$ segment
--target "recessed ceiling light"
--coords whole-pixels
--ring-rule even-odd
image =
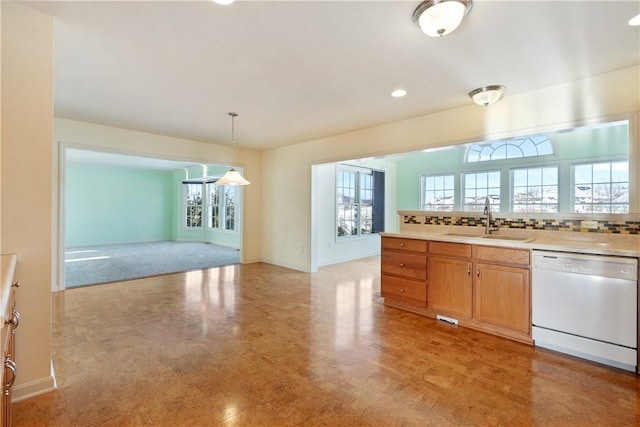
[[[234,0],[212,0],[214,3],[222,5],[228,5],[234,2]]]
[[[640,26],[640,14],[639,14],[634,17],[630,19],[628,24],[631,26]]]
[[[407,93],[407,91],[403,89],[395,89],[391,94],[392,97],[396,97],[397,98],[405,96]]]

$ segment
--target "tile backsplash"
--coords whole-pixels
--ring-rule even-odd
[[[587,219],[592,220],[592,218],[571,218],[570,214],[566,219],[557,214],[552,218],[529,218],[512,215],[505,217],[497,213],[492,215],[491,227],[496,227],[510,229],[560,231],[624,234],[640,234],[640,216],[633,218],[628,214],[619,220],[605,219],[597,219],[597,228],[590,229],[582,228],[582,220]],[[433,226],[438,225],[469,227],[483,227],[487,224],[485,218],[476,214],[460,212],[438,213],[413,212],[409,213],[399,212],[402,224]]]

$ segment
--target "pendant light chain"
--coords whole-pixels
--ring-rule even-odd
[[[234,112],[229,112],[228,115],[232,117],[231,148],[231,166],[229,170],[218,180],[215,182],[219,185],[242,186],[250,184],[250,182],[243,177],[233,166],[235,162],[235,118],[239,115]]]
[[[233,112],[231,112],[227,113],[231,116],[232,120],[232,125],[231,146],[231,167],[233,167],[235,163],[234,148],[235,140],[234,142],[235,134],[235,119],[238,115],[237,113]]]

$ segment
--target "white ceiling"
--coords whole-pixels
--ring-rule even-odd
[[[231,129],[228,111],[236,111],[236,145],[262,150],[351,131],[471,104],[468,91],[487,84],[505,84],[508,96],[636,65],[640,62],[640,28],[626,25],[629,19],[640,12],[639,1],[501,1],[475,0],[473,8],[457,31],[439,39],[427,37],[412,23],[411,14],[420,1],[238,1],[227,7],[207,1],[62,1],[24,2],[29,6],[55,16],[55,116],[219,144],[229,144]],[[409,94],[400,100],[389,96],[391,90],[403,87]]]

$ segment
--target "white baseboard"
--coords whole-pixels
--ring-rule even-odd
[[[362,253],[352,256],[348,256],[337,259],[328,260],[324,260],[318,263],[318,267],[322,267],[337,264],[356,260],[370,257],[379,256],[381,251],[377,248],[375,250],[369,253]]]
[[[43,394],[56,390],[57,388],[55,377],[53,374],[50,376],[15,386],[13,392],[13,402],[18,402],[24,400]]]

